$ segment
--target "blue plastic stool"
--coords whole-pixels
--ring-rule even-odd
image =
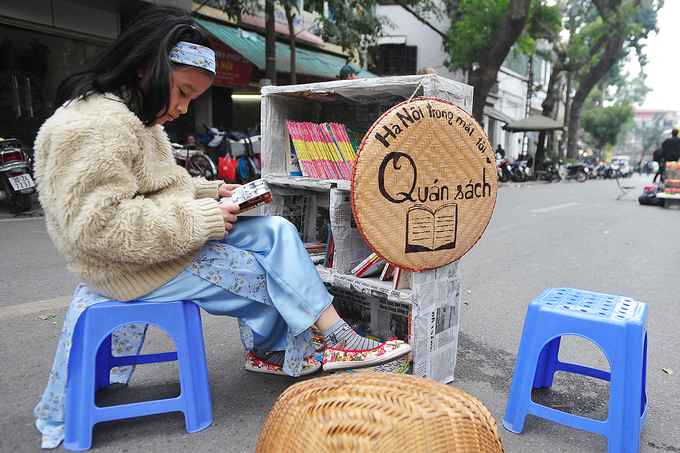
[[[608,439],[608,453],[639,452],[640,433],[647,417],[646,372],[647,344],[647,305],[629,298],[566,288],[548,288],[529,304],[503,424],[505,428],[514,433],[522,433],[526,415],[531,414],[554,422],[603,435]],[[555,371],[570,372],[609,381],[609,412],[606,420],[601,421],[570,414],[531,402],[531,388],[551,387]],[[611,372],[559,361],[558,354],[562,335],[577,335],[592,341],[601,348],[609,362]]]
[[[90,306],[80,316],[74,328],[72,346],[69,359],[65,411],[65,430],[64,449],[75,451],[81,451],[91,449],[93,425],[100,422],[168,412],[180,411],[184,413],[187,431],[191,433],[203,430],[212,423],[213,417],[200,311],[199,307],[191,301],[155,302],[136,301],[130,302],[109,301]],[[178,361],[181,394],[173,398],[103,407],[95,406],[95,392],[100,388],[108,388],[111,368],[118,366]],[[163,353],[117,357],[111,355],[111,333],[123,326],[136,323],[151,324],[165,331],[175,343],[176,351]]]

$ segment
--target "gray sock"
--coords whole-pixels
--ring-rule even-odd
[[[341,319],[323,331],[322,333],[325,339],[326,347],[348,350],[359,350],[372,349],[378,347],[380,344],[376,341],[365,338],[355,333],[345,321]]]
[[[252,352],[255,357],[259,359],[277,366],[282,366],[284,362],[285,355],[285,351],[264,351],[253,348]]]

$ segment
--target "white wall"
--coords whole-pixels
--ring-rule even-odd
[[[394,5],[376,5],[376,14],[386,16],[395,24],[396,28],[385,27],[384,33],[388,36],[406,36],[406,46],[417,46],[417,69],[427,66],[433,67],[439,75],[443,76],[456,81],[465,81],[462,71],[451,72],[442,64],[448,55],[443,49],[441,36],[430,28],[422,23],[402,7]],[[448,22],[440,23],[434,17],[429,17],[430,22],[434,24],[439,30],[445,33],[448,27]]]

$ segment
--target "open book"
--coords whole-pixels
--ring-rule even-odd
[[[220,203],[238,204],[241,207],[239,213],[241,213],[273,201],[273,198],[270,189],[264,180],[258,179],[238,187],[232,191],[232,197],[224,197],[220,199]]]
[[[437,208],[434,212],[428,207],[424,205],[416,205],[410,208],[407,214],[406,253],[438,250],[455,248],[457,225],[457,204],[450,203]]]

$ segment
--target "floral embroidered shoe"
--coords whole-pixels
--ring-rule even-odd
[[[312,342],[315,348],[316,352],[324,351],[325,345],[325,340],[320,330],[314,324],[311,326],[312,332]]]
[[[405,356],[411,352],[411,346],[399,340],[389,340],[373,349],[361,350],[348,350],[342,349],[344,342],[340,343],[337,348],[326,347],[323,357],[323,371],[333,371],[371,367],[383,364]]]
[[[256,372],[288,376],[283,370],[283,365],[275,365],[255,357],[251,349],[246,356],[245,367],[246,371]],[[304,359],[300,376],[311,374],[321,369],[321,362],[310,356]]]

